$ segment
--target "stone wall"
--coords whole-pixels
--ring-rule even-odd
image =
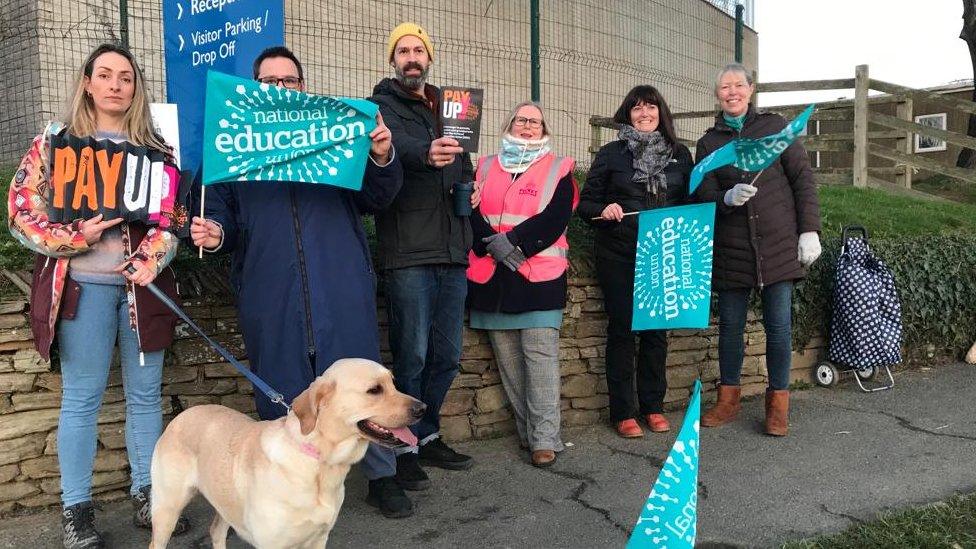
[[[59,483],[56,450],[56,432],[62,378],[33,350],[25,300],[0,302],[0,513],[59,504]],[[608,402],[604,363],[605,318],[601,292],[594,279],[571,279],[561,337],[562,421],[565,426],[596,424],[606,420]],[[465,329],[461,370],[442,408],[444,437],[451,440],[483,439],[514,433],[514,424],[485,333]],[[205,403],[220,403],[253,415],[252,386],[185,325],[180,325],[163,373],[164,412],[169,420],[174,410]],[[124,436],[124,402],[120,376],[116,368],[110,377],[99,421],[99,448],[95,466],[94,489],[98,499],[125,498],[129,477]],[[717,331],[715,327],[703,330],[679,330],[670,334],[666,407],[672,411],[684,405],[700,368],[706,391],[712,392],[717,374]],[[195,298],[184,300],[185,309],[203,329],[241,359],[246,357],[233,305],[225,298]],[[744,394],[762,393],[765,383],[764,331],[751,312],[747,326],[746,353],[742,382]],[[794,354],[792,379],[808,381],[824,340],[817,337],[806,352]],[[379,310],[384,343],[387,329],[385,311]],[[383,361],[390,362],[389,350],[384,345]]]

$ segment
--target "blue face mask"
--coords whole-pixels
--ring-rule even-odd
[[[537,159],[542,157],[550,151],[548,144],[549,138],[545,136],[538,140],[527,140],[518,138],[506,133],[501,137],[501,147],[498,157],[502,169],[509,173],[524,173]]]

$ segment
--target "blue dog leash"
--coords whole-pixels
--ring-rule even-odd
[[[204,333],[201,328],[188,317],[184,311],[153,283],[144,286],[151,292],[163,303],[174,312],[195,331],[204,338],[207,343],[240,372],[245,376],[274,403],[281,404],[288,412],[292,408],[286,403],[282,394],[277,392],[250,370],[234,358],[227,350]],[[126,270],[131,274],[135,273],[136,269],[130,264]]]

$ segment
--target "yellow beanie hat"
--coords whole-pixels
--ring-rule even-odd
[[[431,60],[433,60],[433,55],[434,49],[428,33],[421,27],[415,23],[405,22],[400,24],[392,30],[388,41],[387,52],[388,61],[392,61],[395,47],[398,41],[405,36],[417,36],[423,43]]]

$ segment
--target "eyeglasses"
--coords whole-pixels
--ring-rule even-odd
[[[516,117],[513,122],[513,126],[523,126],[527,127],[531,129],[537,129],[542,127],[543,121],[540,119],[529,118],[523,117]]]
[[[261,83],[275,86],[280,85],[290,89],[297,89],[303,81],[301,78],[292,76],[280,77],[270,76],[256,79]]]

